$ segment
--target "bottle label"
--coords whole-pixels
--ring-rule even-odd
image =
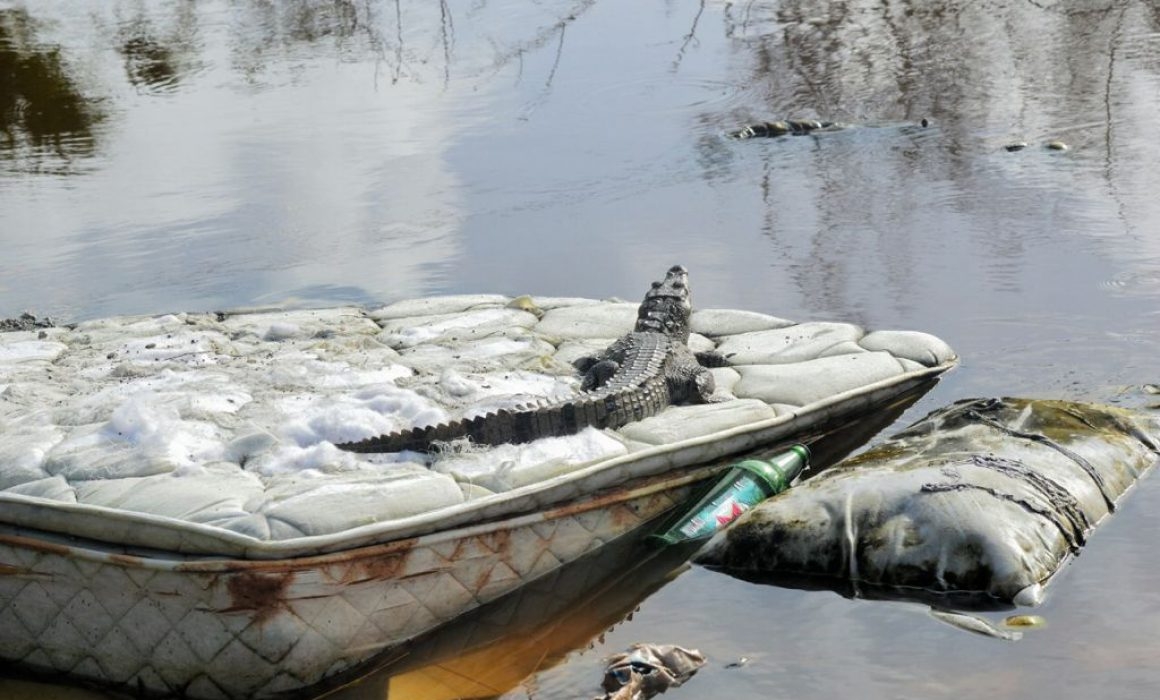
[[[732,522],[753,506],[766,498],[766,492],[752,475],[742,471],[725,490],[678,528],[680,535],[686,538],[693,539],[709,535]]]

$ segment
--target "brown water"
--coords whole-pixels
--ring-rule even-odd
[[[1140,402],[1132,387],[1160,379],[1160,137],[1160,4],[1138,0],[733,2],[580,0],[424,2],[314,0],[189,2],[0,1],[0,318],[28,310],[65,319],[250,305],[379,302],[420,295],[469,291],[637,298],[647,282],[676,261],[690,267],[698,305],[748,308],[790,318],[850,320],[873,328],[922,328],[948,340],[964,363],[900,420],[967,396],[1007,394]],[[1152,697],[1160,684],[1160,569],[1150,543],[1160,528],[1160,481],[1152,474],[1053,584],[1040,611],[1050,623],[1013,644],[971,635],[933,620],[919,607],[747,584],[693,567],[665,584],[604,636],[592,639],[646,594],[615,584],[601,599],[620,602],[599,613],[593,603],[544,623],[555,643],[520,647],[521,631],[494,654],[547,669],[512,690],[524,671],[456,687],[462,696],[581,698],[595,695],[603,656],[636,641],[675,642],[707,652],[711,664],[674,696],[751,698]],[[724,134],[750,120],[817,116],[852,128],[813,136],[735,142]],[[457,670],[396,679],[389,697],[435,697]],[[76,692],[0,682],[0,696],[66,698]],[[383,697],[392,682],[380,677],[346,692],[347,697]],[[1057,138],[1071,147],[1062,153],[1043,147]]]

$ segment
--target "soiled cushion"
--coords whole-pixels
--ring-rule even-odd
[[[883,444],[793,488],[751,510],[730,529],[716,536],[698,557],[700,563],[750,577],[811,577],[840,589],[869,586],[891,588],[899,598],[915,591],[985,596],[1003,601],[1034,603],[1040,599],[1043,585],[1069,555],[1079,550],[1088,535],[1136,478],[1160,456],[1160,417],[1091,404],[1017,399],[963,401],[935,412]]]

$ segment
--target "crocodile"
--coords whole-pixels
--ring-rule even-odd
[[[754,138],[775,138],[787,135],[796,136],[803,136],[821,132],[830,132],[846,130],[856,125],[830,121],[822,121],[811,119],[788,119],[778,121],[753,123],[740,129],[729,132],[729,136],[736,139],[743,140]],[[907,123],[878,123],[876,124],[865,124],[861,126],[891,126],[907,128],[914,125]],[[917,125],[923,128],[930,126],[931,122],[926,118],[921,118]]]
[[[492,446],[509,443],[527,443],[543,437],[571,435],[587,427],[615,429],[653,415],[670,405],[719,401],[710,367],[724,366],[727,360],[717,352],[693,352],[688,346],[692,305],[687,270],[678,264],[668,270],[663,281],[654,281],[641,303],[634,329],[618,339],[598,355],[581,357],[572,364],[581,375],[580,391],[569,397],[553,400],[544,399],[512,410],[502,410],[470,418],[386,434],[360,441],[336,445],[343,450],[362,453],[412,451],[431,451],[433,444],[467,437],[475,444]]]

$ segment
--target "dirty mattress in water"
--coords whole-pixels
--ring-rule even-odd
[[[1065,401],[1008,398],[963,400],[931,414],[867,452],[847,460],[751,510],[727,531],[717,535],[697,557],[699,562],[750,579],[836,589],[849,595],[894,598],[944,599],[948,603],[978,607],[1040,603],[1047,582],[1071,556],[1078,553],[1095,527],[1114,510],[1121,497],[1160,457],[1160,412]]]
[[[693,350],[718,350],[732,364],[712,371],[725,402],[671,408],[617,430],[587,429],[576,435],[434,455],[349,453],[334,445],[402,429],[569,394],[578,388],[571,360],[601,350],[634,325],[637,304],[572,299],[460,296],[404,301],[380,309],[344,308],[111,318],[64,327],[0,333],[0,656],[11,668],[166,697],[245,698],[309,695],[345,682],[421,635],[659,520],[714,471],[705,462],[800,436],[908,396],[957,362],[953,352],[939,339],[917,332],[872,332],[844,323],[800,323],[744,311],[702,310],[692,315]]]
[[[694,350],[718,350],[731,364],[714,370],[718,391],[734,399],[720,403],[670,407],[658,415],[615,430],[587,429],[576,435],[443,455],[428,465],[418,453],[364,455],[338,450],[337,443],[569,394],[579,387],[571,361],[604,348],[634,325],[637,304],[579,299],[512,299],[500,296],[457,296],[404,301],[370,311],[356,307],[108,318],[64,327],[0,333],[0,521],[17,526],[175,552],[270,558],[325,552],[406,537],[498,515],[533,510],[635,477],[674,470],[788,436],[841,412],[866,408],[950,367],[957,358],[943,341],[919,332],[871,332],[846,323],[796,323],[754,312],[705,309],[692,316]]]

